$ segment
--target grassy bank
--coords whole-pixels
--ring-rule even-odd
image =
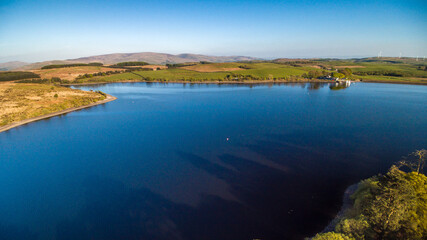
[[[23,120],[40,116],[72,108],[87,105],[102,100],[106,98],[105,94],[94,92],[87,92],[79,90],[70,89],[70,88],[50,85],[40,84],[9,83],[0,83],[0,126],[6,125]]]

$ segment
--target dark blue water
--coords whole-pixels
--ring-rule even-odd
[[[343,192],[347,186],[375,174],[386,171],[391,164],[414,150],[427,147],[427,86],[358,83],[345,89],[335,91],[323,84],[241,85],[193,85],[173,84],[119,83],[115,84],[77,87],[84,90],[95,89],[117,96],[118,100],[102,105],[25,125],[0,134],[0,239],[267,239],[301,239],[319,231],[332,219],[340,207]]]

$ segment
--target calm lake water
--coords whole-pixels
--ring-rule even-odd
[[[240,85],[213,85],[118,83],[114,84],[75,87],[86,90],[100,90],[118,97],[117,101],[25,125],[0,134],[0,239],[216,239],[301,239],[322,230],[340,209],[343,192],[347,186],[378,173],[387,171],[390,165],[414,150],[427,147],[427,86],[356,83],[345,89],[335,90],[324,84]]]

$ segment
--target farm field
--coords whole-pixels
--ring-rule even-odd
[[[106,82],[129,81],[221,81],[232,80],[236,78],[243,78],[247,77],[253,80],[266,80],[281,79],[283,80],[289,77],[296,77],[316,68],[308,66],[295,67],[286,65],[267,62],[259,62],[255,63],[216,63],[200,64],[154,71],[139,71],[129,72],[107,76],[102,76],[84,79],[80,82]]]

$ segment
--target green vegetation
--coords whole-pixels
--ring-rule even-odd
[[[191,64],[168,65],[171,67],[165,70],[151,71],[141,71],[139,70],[106,76],[81,79],[81,82],[107,82],[130,81],[160,81],[164,82],[171,81],[171,82],[178,81],[194,82],[211,81],[216,81],[220,82],[227,81],[237,81],[256,80],[262,81],[266,80],[271,81],[277,80],[286,81],[304,81],[305,79],[301,77],[302,74],[314,68],[306,67],[294,67],[273,63],[264,62],[260,63],[246,63],[243,65],[240,63],[219,63]],[[200,66],[204,69],[207,67],[212,67],[212,71],[202,71],[192,70],[181,68],[190,66]],[[226,67],[231,68],[234,70],[226,71],[222,71],[214,70],[219,67],[223,68]],[[246,68],[241,68],[240,66],[244,66]]]
[[[381,82],[427,84],[427,62],[413,59],[383,58],[368,58],[364,59],[279,59],[271,61],[253,61],[218,63],[205,62],[171,63],[166,64],[167,68],[159,67],[155,69],[143,67],[149,63],[139,61],[129,62],[123,62],[105,67],[118,69],[115,71],[104,69],[98,72],[81,69],[77,72],[48,72],[44,69],[77,66],[99,65],[99,63],[50,65],[44,67],[38,73],[44,78],[60,77],[71,81],[60,81],[61,84],[100,82],[141,81],[172,82],[234,82],[275,81],[285,82],[304,81],[330,81],[334,78],[344,78],[369,82]],[[44,80],[37,80],[43,83],[48,81]],[[24,78],[39,78],[36,76]],[[30,82],[37,82],[36,79]]]
[[[169,64],[169,63],[165,65],[169,68],[176,68],[189,66],[193,66],[199,64],[195,62],[191,62],[189,63],[183,63]]]
[[[107,95],[107,94],[103,92],[98,90],[99,91],[94,91],[97,93],[105,97],[106,99]]]
[[[358,186],[357,191],[350,197],[353,201],[353,206],[345,212],[344,216],[339,219],[334,232],[318,234],[313,238],[314,240],[329,239],[364,239],[368,240],[373,239],[426,239],[427,235],[427,177],[422,173],[424,164],[426,160],[426,150],[418,150],[412,154],[412,158],[405,159],[400,165],[409,166],[415,171],[405,172],[401,170],[396,166],[392,166],[388,172],[384,175],[378,175],[362,181]]]
[[[345,74],[344,72],[340,71],[342,67],[346,67],[352,70],[352,74],[351,78],[356,79],[360,79],[364,81],[383,82],[410,83],[427,84],[427,61],[418,61],[413,58],[366,58],[364,59],[350,59],[346,60],[332,59],[324,59],[316,60],[319,66],[326,68],[338,68],[338,71]]]
[[[90,78],[98,76],[105,76],[115,74],[121,73],[126,71],[115,70],[117,71],[110,71],[94,73],[88,73],[81,75],[80,75],[75,79],[81,79]]]
[[[327,232],[329,233],[318,234],[313,238],[311,239],[314,240],[355,240],[355,239],[346,235],[339,233],[331,232]]]
[[[32,72],[26,72],[16,71],[12,72],[8,71],[10,72],[0,72],[0,82],[3,81],[10,81],[23,79],[36,78],[40,78],[40,76],[39,75]]]
[[[273,61],[256,61],[223,63],[195,62],[172,64],[166,64],[167,69],[155,71],[147,71],[147,69],[127,67],[134,64],[137,65],[138,62],[131,62],[122,64],[122,68],[126,68],[126,72],[109,74],[103,73],[88,75],[82,75],[77,78],[77,83],[92,82],[144,81],[177,82],[205,82],[203,81],[226,82],[265,81],[303,81],[320,79],[327,80],[332,80],[328,77],[379,82],[393,82],[427,84],[427,63],[407,61],[399,61],[372,59],[350,59],[346,60],[334,59],[282,60],[278,59]]]
[[[58,64],[48,65],[41,67],[41,69],[45,69],[62,68],[70,67],[87,66],[103,66],[103,64],[102,63],[98,63],[94,62],[95,63],[87,63],[89,64],[82,63],[64,64]]]
[[[73,81],[61,79],[57,77],[54,77],[50,79],[45,78],[43,79],[28,79],[16,81],[16,83],[30,83],[47,84],[57,84],[55,85],[62,84],[69,84],[73,82]]]

